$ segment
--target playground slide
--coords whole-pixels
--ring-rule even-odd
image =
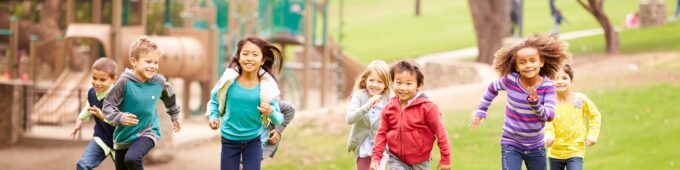
[[[69,69],[65,69],[46,93],[35,103],[33,113],[31,113],[31,119],[34,124],[62,124],[68,122],[74,121],[81,108],[80,108],[85,100],[87,87],[89,87],[89,80],[90,73],[86,71],[74,71]]]

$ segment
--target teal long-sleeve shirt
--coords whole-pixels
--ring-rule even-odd
[[[245,88],[240,86],[236,79],[229,87],[227,93],[226,108],[224,116],[221,117],[221,133],[224,138],[237,141],[244,140],[249,140],[260,136],[263,132],[262,117],[260,112],[256,107],[260,105],[260,84],[252,88]],[[277,125],[283,121],[283,116],[280,111],[278,100],[275,99],[269,103],[273,111],[269,116],[270,120]],[[217,93],[213,91],[211,100],[216,100]],[[210,116],[212,120],[218,118],[216,113]]]

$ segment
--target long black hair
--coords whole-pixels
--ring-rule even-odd
[[[281,71],[283,64],[283,55],[280,49],[264,40],[258,37],[248,37],[239,41],[237,44],[237,50],[230,63],[229,67],[236,68],[239,74],[242,74],[242,69],[238,62],[240,58],[240,54],[242,49],[246,42],[252,43],[259,47],[262,53],[262,59],[264,64],[260,67],[263,69],[269,74],[276,80],[278,75]],[[260,78],[264,75],[261,74],[257,74]]]

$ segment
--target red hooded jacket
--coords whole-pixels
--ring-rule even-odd
[[[447,136],[447,132],[441,119],[441,113],[436,105],[429,100],[425,95],[421,93],[408,105],[402,110],[399,98],[395,96],[390,101],[385,107],[381,115],[381,123],[376,135],[372,152],[372,161],[376,162],[381,160],[386,145],[389,146],[389,151],[405,163],[409,165],[414,165],[429,160],[434,141],[436,136],[441,156],[440,165],[450,165],[450,144]]]

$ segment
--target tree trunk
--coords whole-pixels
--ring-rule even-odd
[[[420,10],[421,6],[420,4],[421,0],[415,0],[415,16],[420,16]]]
[[[504,38],[510,35],[510,1],[504,0],[468,0],[476,34],[479,55],[476,62],[480,62],[490,64],[493,62],[494,54],[502,45],[503,38]]]
[[[581,0],[577,0],[578,3],[594,16],[604,31],[606,44],[606,52],[610,54],[618,53],[620,49],[620,43],[617,34],[608,18],[604,12],[603,5],[605,0],[589,0],[587,5]]]

